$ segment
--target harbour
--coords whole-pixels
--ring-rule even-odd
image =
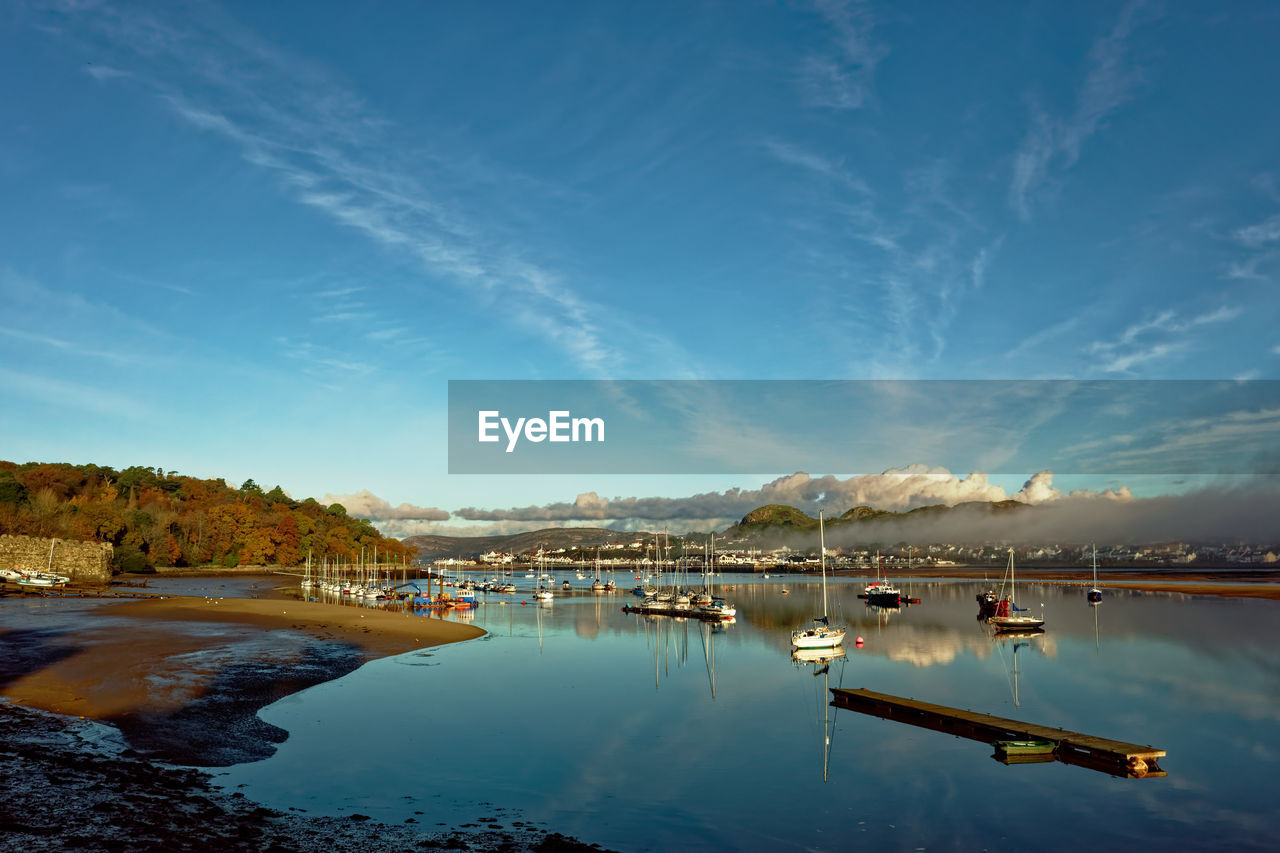
[[[1186,849],[1258,849],[1272,820],[1264,799],[1278,759],[1265,749],[1280,677],[1268,662],[1278,631],[1269,601],[1104,589],[1104,603],[1090,608],[1081,588],[1027,582],[1023,595],[1049,617],[1045,632],[1028,636],[997,635],[977,617],[978,580],[910,579],[903,591],[922,602],[908,609],[880,608],[857,599],[865,578],[829,580],[832,621],[847,625],[850,637],[839,650],[791,650],[790,633],[820,612],[821,586],[813,577],[733,578],[716,578],[739,612],[731,624],[623,612],[628,595],[579,591],[536,605],[527,594],[482,593],[474,609],[422,611],[409,619],[459,621],[488,632],[477,640],[382,658],[264,706],[257,717],[288,735],[262,758],[217,769],[215,784],[278,810],[340,817],[358,813],[387,824],[534,825],[617,850],[720,849],[847,849],[851,838],[880,849],[945,847],[1015,849],[1023,842],[1008,832],[1005,805],[1035,814],[1045,849],[1075,848],[1074,827],[1089,815],[1092,842],[1104,850],[1142,839]],[[832,705],[835,696],[865,687],[879,695],[926,698],[934,705],[1116,737],[1168,751],[1145,776],[1082,770],[1088,756],[1059,748],[1053,756],[1011,754],[998,761],[972,741]],[[157,578],[148,590],[185,595],[260,595],[281,584],[277,578]],[[22,627],[22,613],[68,609],[68,618],[85,627],[113,604],[36,597],[5,600],[6,624]],[[978,738],[1045,733],[1025,725],[1015,731],[974,731]],[[213,659],[239,660],[231,637]],[[791,807],[805,810],[801,823],[780,816]],[[576,577],[553,571],[557,584]]]

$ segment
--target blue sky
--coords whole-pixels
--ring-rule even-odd
[[[995,5],[837,3],[345,4],[17,2],[0,11],[0,365],[0,459],[158,465],[192,474],[280,484],[295,495],[370,493],[397,506],[497,508],[572,502],[577,494],[674,497],[760,485],[789,470],[747,476],[449,477],[445,469],[447,379],[647,378],[764,379],[1280,379],[1280,114],[1272,104],[1280,67],[1280,9],[1264,4],[1042,3]],[[955,460],[905,458],[898,464],[949,467]],[[999,481],[1012,494],[1022,475]]]

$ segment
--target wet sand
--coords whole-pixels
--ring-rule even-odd
[[[32,708],[108,722],[118,728],[136,751],[160,760],[195,766],[223,766],[268,757],[288,734],[256,717],[259,709],[299,690],[343,676],[369,660],[480,636],[485,632],[472,626],[409,614],[347,606],[287,600],[187,597],[159,597],[100,605],[46,628],[0,629],[0,695]]]
[[[393,612],[290,600],[182,597],[156,598],[119,603],[70,605],[0,632],[0,778],[0,848],[29,851],[96,850],[247,850],[300,851],[442,849],[488,851],[599,850],[529,823],[497,819],[454,827],[431,815],[389,827],[360,815],[337,817],[276,812],[214,786],[207,772],[190,768],[223,766],[268,757],[288,733],[257,718],[259,708],[299,690],[344,675],[371,659],[477,637],[485,632],[473,626]]]

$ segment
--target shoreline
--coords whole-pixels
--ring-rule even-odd
[[[135,750],[161,760],[194,766],[223,766],[267,757],[288,734],[259,720],[257,710],[300,690],[344,676],[370,660],[483,636],[485,632],[474,626],[408,614],[286,599],[252,599],[174,596],[127,600],[96,605],[75,624],[42,630],[0,629],[4,661],[0,666],[0,695],[18,704],[54,713],[111,723],[123,733]]]
[[[260,760],[272,754],[288,733],[257,718],[258,709],[300,690],[341,677],[371,660],[483,636],[486,632],[474,626],[408,614],[276,598],[247,599],[181,596],[155,597],[68,608],[61,619],[29,623],[34,627],[0,627],[0,760],[0,773],[14,782],[0,789],[0,810],[11,816],[4,826],[7,841],[32,852],[73,849],[286,850],[325,853],[334,850],[470,849],[482,853],[561,851],[596,853],[601,849],[528,822],[496,817],[471,825],[448,823],[448,815],[425,815],[391,826],[361,815],[313,815],[300,808],[281,813],[215,785],[211,768]]]

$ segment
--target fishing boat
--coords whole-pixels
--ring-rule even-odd
[[[865,587],[864,594],[868,603],[884,607],[896,607],[901,605],[903,601],[902,593],[895,585],[891,584],[883,570],[883,565],[877,554],[878,570],[878,579]]]
[[[988,622],[998,631],[1015,631],[1036,630],[1042,628],[1045,622],[1045,618],[1026,615],[1028,610],[1017,606],[1015,592],[1014,557],[1013,549],[1009,548],[1008,577],[1008,594],[997,603],[994,615],[989,617]]]
[[[1093,584],[1087,593],[1087,600],[1092,604],[1100,603],[1102,599],[1102,595],[1101,591],[1098,587],[1097,572],[1097,562],[1096,543],[1093,547]]]
[[[822,615],[813,619],[811,627],[793,632],[791,640],[793,646],[800,649],[833,647],[841,644],[846,634],[846,628],[841,625],[831,625],[829,619],[828,599],[825,566],[825,540],[823,515],[820,511],[819,517],[820,543],[820,562],[822,577]]]
[[[889,582],[883,568],[883,560],[877,551],[876,560],[876,578],[865,586],[864,590],[858,597],[866,600],[868,604],[883,607],[899,607],[904,601],[900,590]]]

